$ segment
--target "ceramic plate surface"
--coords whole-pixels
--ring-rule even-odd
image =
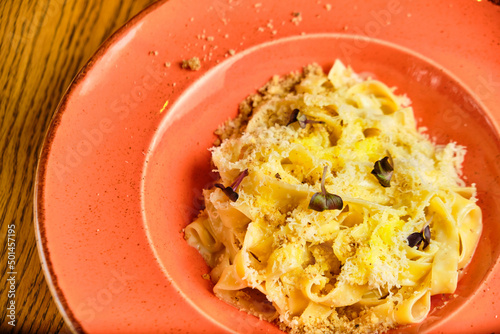
[[[484,220],[484,230],[476,253],[454,295],[433,297],[431,313],[423,323],[397,330],[406,333],[426,332],[455,333],[465,330],[492,331],[500,326],[493,303],[500,290],[499,282],[500,226],[500,168],[496,162],[500,153],[500,140],[496,124],[500,119],[498,84],[500,65],[494,60],[500,47],[485,44],[485,40],[495,40],[495,34],[478,23],[470,25],[484,32],[480,38],[451,24],[472,10],[479,16],[500,18],[500,12],[492,12],[484,4],[462,1],[462,8],[451,10],[448,2],[425,7],[396,2],[375,1],[354,6],[349,2],[327,3],[304,1],[173,1],[156,3],[130,22],[108,40],[77,77],[61,103],[48,133],[39,164],[35,205],[38,242],[49,285],[67,322],[75,331],[93,333],[131,332],[136,333],[170,332],[211,333],[281,333],[276,327],[226,305],[213,295],[211,284],[201,277],[209,270],[198,252],[184,242],[182,230],[199,213],[201,190],[214,181],[208,149],[215,139],[213,132],[224,121],[236,115],[239,102],[276,74],[286,74],[312,62],[319,64],[327,71],[337,57],[358,72],[367,72],[408,96],[412,101],[419,126],[425,126],[438,143],[454,141],[469,148],[463,168],[467,183],[476,183]],[[195,71],[180,68],[181,61],[195,56],[201,59],[201,70]],[[461,53],[460,47],[464,41],[481,52],[474,55]],[[449,36],[438,36],[431,28],[442,24]],[[431,23],[417,31],[414,24],[423,17]],[[448,11],[449,18],[443,21],[439,16]]]

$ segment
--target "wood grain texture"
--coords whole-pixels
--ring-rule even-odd
[[[22,1],[6,0],[0,2],[0,174],[0,238],[1,242],[0,305],[0,333],[69,333],[46,284],[37,249],[33,224],[33,200],[35,173],[38,155],[42,145],[44,136],[56,107],[72,79],[105,39],[153,0],[112,0],[68,1],[62,0]],[[15,224],[16,286],[15,298],[16,312],[15,328],[8,324],[7,311],[9,286],[7,260],[8,226]]]

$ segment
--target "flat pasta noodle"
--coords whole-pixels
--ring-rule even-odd
[[[432,268],[432,273],[431,290],[432,294],[447,293],[453,293],[456,289],[458,278],[459,245],[458,234],[458,230],[455,219],[451,216],[451,212],[446,209],[444,202],[438,197],[434,197],[430,203],[429,210],[434,216],[434,238],[439,244],[439,248],[434,257]]]
[[[458,268],[463,269],[470,261],[477,245],[482,231],[482,213],[480,208],[474,202],[460,194],[460,192],[454,192],[452,195],[452,215],[455,219],[457,223],[460,246],[459,251],[459,259]]]
[[[198,249],[212,269],[210,273],[216,295],[222,300],[263,319],[274,322],[282,329],[291,333],[369,333],[423,321],[431,309],[430,297],[435,294],[454,293],[462,269],[471,261],[482,231],[482,212],[477,204],[475,185],[467,186],[460,177],[465,148],[455,143],[436,145],[417,126],[409,99],[374,78],[363,79],[337,59],[327,76],[318,65],[308,65],[302,73],[293,73],[281,79],[276,77],[241,104],[241,114],[216,130],[223,140],[220,145],[211,149],[213,163],[224,186],[232,185],[239,198],[231,200],[221,188],[214,187],[204,190],[205,208],[185,230],[186,242]],[[311,208],[310,201],[314,194],[334,194],[342,198],[342,206],[320,211]],[[383,185],[375,171],[375,163],[386,157],[393,169],[389,184]]]
[[[305,295],[311,300],[319,304],[327,306],[336,307],[340,307],[352,305],[360,301],[365,293],[370,289],[366,286],[340,283],[338,283],[328,294],[321,296],[317,293],[313,292],[314,286],[314,281],[306,280],[303,284]]]
[[[431,292],[427,284],[423,284],[418,290],[410,291],[402,291],[407,297],[400,303],[396,307],[393,314],[395,319],[397,323],[402,324],[409,324],[421,322],[427,315],[429,313],[431,304]],[[406,288],[401,288],[403,290]]]

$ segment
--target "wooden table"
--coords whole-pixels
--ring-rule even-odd
[[[69,333],[46,283],[38,255],[33,224],[33,201],[34,181],[38,155],[53,114],[60,100],[73,78],[105,39],[137,13],[154,1],[150,0],[89,0],[68,0],[22,1],[6,0],[0,3],[0,201],[2,271],[0,283],[0,333]],[[15,299],[16,306],[15,327],[8,324],[7,312],[9,285],[7,280],[10,276],[7,269],[8,243],[8,225],[15,225]]]

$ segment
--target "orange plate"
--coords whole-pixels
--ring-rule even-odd
[[[423,323],[398,330],[407,333],[428,331],[438,333],[492,332],[500,327],[495,301],[500,291],[499,239],[500,235],[500,168],[497,163],[500,147],[497,123],[500,119],[499,7],[485,1],[359,1],[354,5],[349,1],[311,1],[173,0],[155,4],[139,15],[108,40],[77,77],[61,103],[49,130],[39,163],[35,203],[37,236],[46,275],[56,300],[67,322],[73,329],[90,333],[132,332],[137,333],[169,332],[214,333],[280,333],[276,327],[228,306],[212,295],[210,283],[200,277],[209,270],[199,254],[184,242],[182,231],[200,209],[199,196],[202,188],[213,181],[207,149],[214,140],[213,130],[225,120],[236,115],[238,103],[275,74],[284,74],[316,61],[326,69],[338,58],[359,72],[369,72],[411,98],[420,126],[427,126],[440,143],[452,140],[469,147],[464,170],[468,183],[476,183],[484,216],[484,230],[477,252],[454,296],[434,297],[432,312]],[[191,71],[180,67],[181,60],[194,56],[201,58],[201,71]]]

